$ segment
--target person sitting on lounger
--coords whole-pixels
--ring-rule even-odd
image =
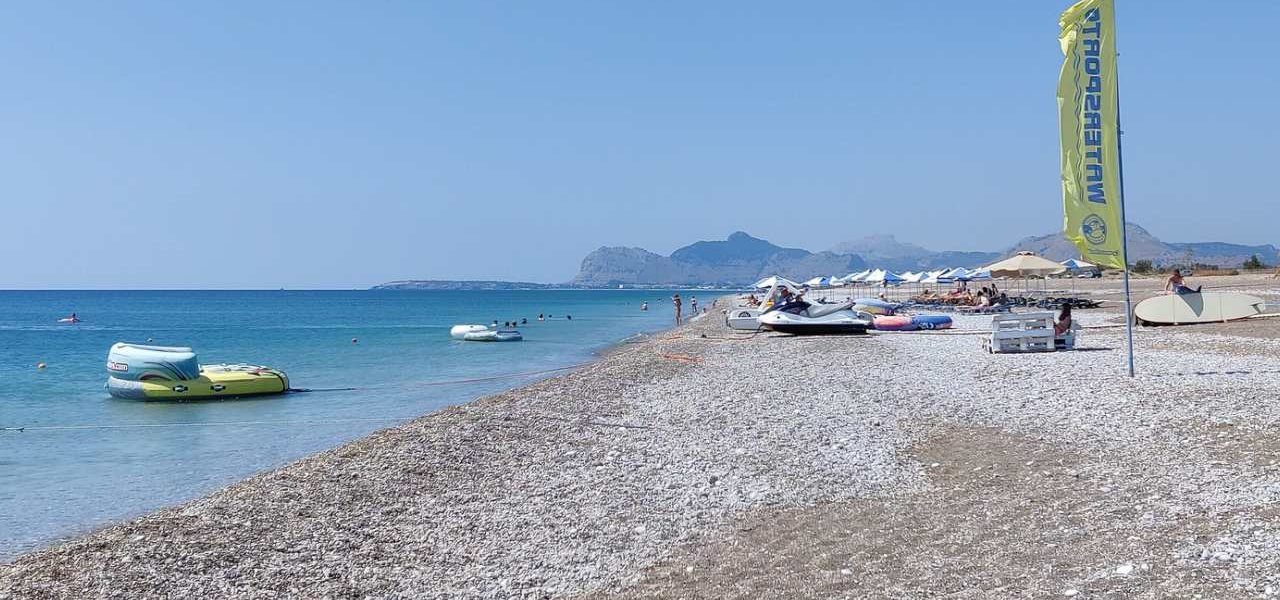
[[[1055,337],[1060,337],[1066,334],[1072,328],[1072,321],[1071,306],[1068,304],[1064,304],[1059,315],[1054,327]]]
[[[990,307],[992,303],[987,293],[986,287],[982,289],[979,293],[976,298],[976,306],[985,308],[986,307]]]
[[[1192,290],[1186,283],[1181,273],[1181,269],[1175,269],[1167,279],[1165,289],[1167,291],[1171,291],[1176,294],[1184,294],[1199,293],[1202,286],[1198,286]]]

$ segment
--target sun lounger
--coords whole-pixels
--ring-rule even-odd
[[[1008,305],[997,305],[995,306],[957,306],[955,310],[963,314],[991,314],[1006,313],[1011,311],[1012,306]]]
[[[983,348],[992,353],[1041,352],[1050,352],[1055,350],[1055,340],[1053,314],[1048,312],[1012,314],[997,315],[993,317],[991,334],[983,339]]]

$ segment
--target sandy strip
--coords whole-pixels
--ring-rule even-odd
[[[714,317],[653,339],[624,346],[584,370],[428,416],[231,486],[206,498],[121,524],[0,567],[0,597],[390,597],[939,598],[1068,597],[1080,598],[1267,597],[1280,589],[1280,421],[1280,353],[1234,351],[1229,330],[1159,329],[1138,332],[1140,378],[1123,376],[1120,328],[1086,330],[1078,352],[1012,356],[984,354],[976,336],[904,334],[825,338],[733,334]],[[982,328],[989,317],[959,317],[961,327]],[[1109,315],[1084,312],[1085,323],[1102,323]]]

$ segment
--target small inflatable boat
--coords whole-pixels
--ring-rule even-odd
[[[522,334],[516,329],[498,329],[493,327],[481,325],[454,325],[450,332],[452,338],[467,341],[484,341],[488,342],[509,341],[522,341]]]
[[[882,315],[874,317],[873,321],[874,329],[881,331],[906,331],[948,329],[952,327],[952,318],[945,315],[930,315],[898,316]]]
[[[155,346],[117,343],[110,350],[106,364],[109,377],[105,386],[111,396],[124,399],[151,400],[209,400],[284,393],[289,389],[289,380],[284,372],[267,367],[244,364],[200,365],[192,348]]]

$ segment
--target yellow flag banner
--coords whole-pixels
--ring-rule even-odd
[[[1061,143],[1061,170],[1064,211],[1064,233],[1079,249],[1084,259],[1104,267],[1126,269],[1123,224],[1122,194],[1120,182],[1117,79],[1113,0],[1081,0],[1061,14],[1059,40],[1065,57],[1057,89]]]

